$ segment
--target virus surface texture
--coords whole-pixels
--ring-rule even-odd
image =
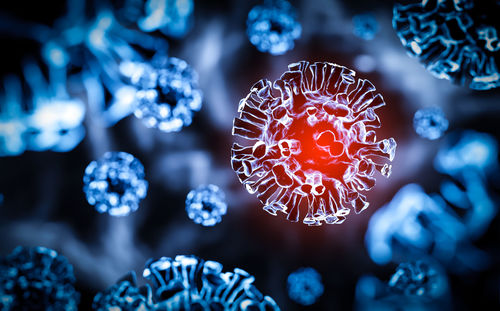
[[[413,124],[415,131],[418,135],[422,137],[430,140],[434,140],[440,138],[448,128],[449,122],[446,118],[443,111],[439,107],[420,108],[414,115]]]
[[[216,186],[211,184],[209,185],[203,185],[189,192],[186,199],[186,210],[188,217],[198,224],[205,226],[213,226],[220,222],[227,211],[227,206],[224,193]]]
[[[113,216],[125,216],[138,209],[139,203],[146,195],[148,183],[144,178],[144,167],[135,157],[130,154],[123,152],[107,152],[101,159],[91,162],[85,170],[84,180],[84,190],[89,204],[94,205],[96,210],[100,213],[108,213]]]
[[[58,254],[56,251],[42,247],[27,248],[21,247],[17,247],[12,253],[0,260],[0,302],[1,310],[47,310],[51,311],[62,310],[77,310],[77,306],[79,301],[79,296],[74,287],[75,280],[72,267],[66,258]]]
[[[300,37],[302,30],[300,23],[296,20],[296,14],[295,10],[290,3],[284,0],[270,0],[261,5],[256,6],[249,12],[247,20],[247,34],[251,43],[261,52],[267,52],[274,55],[280,55],[294,48],[294,41]]]
[[[287,288],[289,297],[294,301],[299,304],[307,306],[314,304],[317,300],[324,292],[324,287],[321,280],[321,276],[315,269],[307,267],[309,268],[301,268],[293,272],[288,276],[287,281]]]
[[[135,273],[130,273],[130,274],[105,291],[97,294],[94,298],[92,309],[96,311],[107,311],[111,310],[130,311],[142,311],[153,310],[152,305],[152,297],[150,287],[145,286],[140,288],[137,287]]]
[[[498,1],[448,0],[424,0],[419,3],[404,5],[398,5],[394,6],[393,25],[402,43],[410,55],[417,57],[424,64],[427,69],[437,77],[447,79],[461,85],[468,85],[471,89],[484,90],[500,86],[500,75],[498,70],[500,43],[498,39],[498,22],[495,14],[500,8]]]
[[[353,71],[345,67],[330,63],[309,63],[304,61],[289,65],[289,71],[285,72],[274,84],[267,80],[261,80],[253,86],[249,95],[239,102],[239,116],[234,120],[233,135],[241,137],[244,144],[234,143],[232,149],[232,166],[239,179],[250,193],[256,193],[265,210],[274,216],[278,210],[288,215],[287,219],[295,222],[299,220],[301,210],[306,210],[303,223],[310,225],[321,225],[323,221],[329,224],[338,224],[343,222],[352,207],[357,214],[370,205],[361,192],[372,189],[375,184],[374,172],[378,171],[387,178],[391,172],[391,167],[387,162],[394,159],[396,143],[393,138],[377,141],[375,130],[382,125],[374,110],[385,105],[382,96],[375,92],[375,87],[367,80],[361,79],[355,80]]]

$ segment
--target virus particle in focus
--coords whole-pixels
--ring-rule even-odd
[[[435,140],[441,137],[448,128],[449,123],[445,116],[443,111],[438,107],[421,108],[415,112],[413,120],[413,125],[415,130],[418,135],[424,138],[431,140]]]
[[[388,285],[393,291],[401,293],[408,296],[416,296],[430,298],[441,296],[447,288],[447,284],[446,277],[441,270],[436,267],[429,262],[424,260],[418,260],[416,261],[401,263],[397,268],[395,272],[390,279]]]
[[[354,35],[362,39],[367,40],[372,40],[375,36],[378,31],[379,26],[377,21],[374,15],[370,13],[364,13],[356,15],[352,18],[353,27],[353,31]]]
[[[47,311],[70,310],[77,310],[77,306],[79,301],[79,296],[74,287],[75,280],[72,267],[66,258],[58,254],[56,251],[42,247],[27,248],[23,247],[17,247],[13,252],[0,260],[0,306],[3,306],[2,310],[42,310]]]
[[[179,255],[174,259],[163,257],[157,260],[151,260],[147,263],[143,276],[151,281],[154,293],[153,297],[155,308],[159,310],[243,310],[276,311],[280,310],[272,298],[265,296],[253,285],[254,277],[243,270],[237,268],[232,272],[222,272],[222,265],[214,261],[205,261],[194,256],[187,256]]]
[[[486,90],[500,86],[500,75],[498,67],[500,56],[500,43],[498,39],[498,28],[495,14],[500,8],[498,1],[474,1],[470,0],[462,1],[450,0],[432,1],[422,0],[421,2],[407,5],[396,4],[394,8],[393,26],[403,45],[411,56],[417,57],[432,74],[439,78],[446,79],[461,85],[468,85],[471,89]]]
[[[158,30],[158,29],[167,36],[176,37],[183,37],[191,27],[192,21],[192,16],[194,8],[193,0],[149,0],[144,4],[141,0],[139,4],[144,6],[145,16],[139,19],[137,23],[140,29],[146,32]]]
[[[144,70],[144,81],[149,81],[141,84],[143,88],[138,90],[136,96],[137,106],[135,112],[135,116],[142,119],[147,127],[154,127],[166,132],[173,132],[180,131],[182,127],[190,125],[192,121],[193,112],[201,110],[202,101],[202,93],[198,86],[198,77],[196,72],[183,60],[171,57],[158,62],[154,69],[148,70]]]
[[[101,159],[91,162],[85,170],[84,180],[84,190],[89,204],[93,205],[99,213],[108,213],[113,216],[125,216],[137,210],[139,206],[139,201],[143,199],[146,195],[148,183],[144,178],[144,167],[135,157],[130,154],[123,152],[107,152]]]
[[[288,294],[291,299],[297,303],[302,305],[307,306],[314,304],[317,300],[324,292],[324,287],[322,283],[321,276],[315,269],[309,267],[305,268],[301,268],[293,272],[288,276],[287,281],[287,286]]]
[[[189,192],[186,199],[186,210],[188,217],[196,223],[205,226],[213,226],[220,222],[227,211],[227,205],[225,202],[225,194],[217,186],[210,184],[208,185],[203,185]]]
[[[391,166],[386,162],[394,159],[396,143],[393,138],[377,140],[375,129],[382,125],[374,110],[385,105],[382,96],[375,92],[375,87],[367,80],[354,78],[354,72],[348,68],[330,63],[309,63],[304,61],[289,65],[289,70],[273,83],[264,79],[254,85],[249,95],[239,102],[239,117],[235,118],[233,126],[233,135],[243,138],[242,143],[234,143],[232,149],[232,168],[250,193],[255,193],[264,206],[264,210],[275,216],[277,211],[285,213],[290,221],[299,221],[300,211],[306,210],[303,222],[308,225],[320,225],[324,221],[329,224],[342,223],[352,207],[357,214],[370,205],[361,192],[372,189],[375,184],[374,172],[378,171],[387,178],[391,173]]]
[[[300,23],[296,20],[296,14],[295,10],[290,3],[284,0],[270,0],[261,5],[258,5],[251,9],[248,15],[247,22],[247,34],[251,43],[261,52],[267,52],[273,55],[280,55],[294,48],[294,41],[300,37],[302,30]]]
[[[135,273],[132,272],[124,278],[108,289],[106,291],[98,293],[94,298],[92,309],[96,311],[107,311],[111,310],[130,311],[143,311],[152,310],[152,294],[150,288],[146,286],[141,288],[137,288]]]

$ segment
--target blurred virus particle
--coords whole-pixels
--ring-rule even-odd
[[[299,210],[308,209],[302,223],[309,225],[321,225],[323,220],[329,224],[341,224],[350,210],[347,206],[351,206],[357,214],[369,206],[362,191],[370,190],[375,184],[374,172],[379,171],[383,176],[390,177],[392,167],[385,162],[394,158],[396,143],[393,138],[378,141],[374,129],[382,126],[375,110],[385,105],[382,96],[375,92],[375,88],[368,80],[358,79],[355,85],[354,71],[345,67],[330,63],[309,63],[304,61],[289,65],[289,69],[273,84],[264,78],[253,86],[249,95],[239,102],[239,117],[234,119],[233,134],[243,138],[244,144],[234,143],[232,147],[232,168],[250,193],[256,192],[266,211],[273,215],[278,211],[288,215],[287,219],[294,222],[299,220]]]
[[[200,111],[202,104],[202,93],[198,86],[198,75],[185,61],[174,57],[171,57],[161,62],[158,67],[153,70],[145,70],[143,80],[148,82],[143,82],[143,88],[138,90],[136,95],[137,105],[135,112],[135,116],[143,120],[147,127],[154,127],[166,132],[176,132],[181,130],[183,126],[189,126],[192,122],[193,112]]]
[[[196,223],[205,226],[213,226],[220,222],[227,211],[227,205],[225,201],[225,196],[222,190],[221,190],[215,185],[210,184],[208,185],[203,185],[189,192],[186,199],[186,210],[188,217]]]
[[[267,0],[264,4],[255,6],[248,14],[247,23],[247,34],[251,43],[260,51],[269,53],[273,55],[281,55],[294,48],[294,41],[301,36],[302,28],[296,17],[296,12],[290,3],[284,0]]]
[[[16,247],[12,253],[0,259],[0,306],[4,307],[0,310],[51,310],[55,311],[62,310],[77,310],[77,306],[79,301],[79,293],[75,291],[74,284],[75,280],[73,272],[73,268],[66,258],[60,255],[56,251],[43,247],[26,248],[24,247]]]
[[[179,38],[185,36],[191,27],[192,21],[192,16],[194,9],[194,4],[193,0],[149,0],[144,4],[141,0],[141,5],[144,5],[145,16],[139,19],[137,23],[139,28],[143,31],[148,32],[158,30],[168,36]]]
[[[287,281],[287,285],[288,295],[290,299],[297,303],[301,305],[308,306],[313,305],[324,292],[324,287],[322,283],[321,276],[315,269],[308,267],[305,268],[301,268],[293,272],[288,276]]]
[[[422,0],[421,2],[407,5],[396,4],[394,8],[393,26],[403,45],[411,56],[416,56],[432,74],[441,79],[448,79],[455,83],[468,86],[473,89],[480,90],[486,90],[500,86],[500,76],[498,66],[500,58],[500,43],[498,39],[498,33],[499,29],[495,12],[500,9],[499,1],[445,0],[435,1]]]
[[[4,92],[0,97],[0,156],[16,156],[21,154],[27,149],[25,136],[27,128],[26,121],[26,113],[21,109],[20,98],[22,93],[20,80],[14,76],[6,76],[3,81],[4,87]]]
[[[353,27],[353,31],[354,35],[362,39],[367,40],[372,40],[375,36],[379,30],[379,26],[376,17],[371,13],[364,13],[356,15],[352,18]]]
[[[437,107],[429,107],[417,110],[414,115],[413,122],[413,126],[417,134],[423,138],[431,140],[435,140],[441,137],[448,128],[449,123],[441,108]]]
[[[112,216],[125,216],[138,209],[140,200],[145,198],[149,183],[145,180],[144,167],[133,155],[123,152],[106,152],[103,157],[90,163],[85,170],[84,180],[84,190],[88,203],[94,206],[99,213],[108,213]]]
[[[152,295],[150,287],[145,286],[140,288],[137,287],[135,273],[128,273],[128,275],[111,287],[103,292],[98,293],[94,298],[92,306],[92,310],[99,311],[119,310],[122,311],[143,311],[154,310],[152,307]]]
[[[417,260],[415,261],[400,263],[395,272],[390,279],[388,283],[389,286],[393,291],[401,293],[408,296],[413,296],[427,298],[429,299],[441,296],[447,289],[447,281],[443,271],[442,271],[436,266],[432,265],[429,261],[423,260]]]

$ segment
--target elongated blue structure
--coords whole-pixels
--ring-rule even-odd
[[[220,222],[227,211],[227,205],[225,201],[225,196],[221,189],[214,185],[211,184],[207,185],[202,185],[188,193],[186,200],[186,210],[188,217],[198,224],[205,226],[213,226]]]
[[[301,305],[309,306],[315,303],[324,292],[324,287],[322,283],[321,276],[314,268],[308,267],[304,267],[306,268],[301,268],[293,272],[288,276],[287,281],[287,285],[288,295],[292,300]]]

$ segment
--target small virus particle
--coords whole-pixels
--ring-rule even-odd
[[[295,10],[290,3],[284,0],[271,0],[266,2],[262,5],[258,5],[251,9],[248,15],[247,22],[247,34],[251,43],[261,52],[267,52],[273,55],[280,55],[294,48],[294,41],[300,37],[302,30],[300,23],[296,20],[296,14]]]
[[[435,140],[441,137],[448,128],[449,123],[445,116],[443,111],[438,107],[421,108],[415,112],[413,120],[413,125],[415,130],[418,135],[424,138],[431,140]]]
[[[194,9],[194,5],[193,0],[148,0],[145,4],[141,3],[144,7],[146,15],[145,17],[139,19],[137,23],[139,28],[145,32],[154,31],[158,29],[163,33],[168,36],[179,38],[185,36],[191,27],[192,21],[192,16]]]
[[[442,271],[428,262],[423,260],[419,260],[415,261],[402,263],[397,267],[396,271],[389,280],[388,285],[393,291],[401,293],[408,296],[415,296],[429,298],[434,298],[442,295],[447,289],[447,281]]]
[[[288,294],[291,299],[297,303],[302,305],[307,306],[314,304],[317,300],[324,292],[324,287],[322,283],[321,276],[315,269],[309,267],[305,268],[301,268],[293,272],[288,276],[287,281],[287,286]]]
[[[123,152],[107,152],[101,159],[91,162],[85,170],[84,180],[84,190],[88,203],[94,206],[99,213],[108,213],[112,216],[125,216],[137,210],[139,206],[139,201],[143,199],[146,195],[148,187],[148,183],[144,178],[144,167],[135,157],[130,154]]]
[[[383,176],[390,177],[391,167],[386,161],[393,161],[397,142],[392,138],[378,141],[374,130],[382,125],[374,110],[385,105],[382,96],[375,92],[375,87],[367,80],[361,79],[355,80],[353,71],[345,67],[330,63],[309,63],[305,61],[289,65],[289,70],[273,83],[264,79],[254,85],[249,95],[239,102],[239,117],[234,119],[233,134],[244,139],[244,146],[234,142],[232,149],[232,168],[250,193],[256,193],[265,210],[275,216],[277,211],[287,214],[287,219],[294,222],[299,220],[300,210],[307,210],[303,222],[308,225],[321,225],[323,220],[329,224],[341,224],[350,212],[349,206],[359,213],[370,205],[361,192],[371,190],[375,184],[374,172],[379,171]]]
[[[486,90],[500,86],[500,75],[498,67],[500,54],[500,43],[498,39],[498,31],[495,14],[500,8],[500,3],[493,1],[464,1],[450,0],[432,1],[422,0],[421,2],[407,5],[396,4],[393,13],[393,26],[403,45],[411,56],[417,57],[432,74],[441,79],[448,79],[455,83],[468,86],[473,89],[480,90]]]
[[[183,126],[189,126],[192,122],[193,112],[200,110],[202,105],[202,93],[198,86],[198,75],[185,61],[177,58],[171,57],[162,61],[153,69],[143,71],[145,77],[134,77],[142,82],[143,88],[138,90],[136,94],[137,107],[134,113],[136,117],[141,118],[147,127],[154,127],[166,132],[176,132],[181,130]]]
[[[50,311],[67,310],[77,310],[77,306],[79,301],[79,293],[75,291],[74,284],[75,280],[73,272],[73,268],[66,258],[60,255],[56,251],[42,247],[27,248],[23,247],[16,247],[12,253],[5,257],[0,259],[0,306],[4,307],[0,310],[46,310]]]
[[[356,15],[352,18],[353,28],[353,34],[358,37],[365,40],[372,40],[378,32],[379,26],[377,21],[374,15],[370,13],[364,13]]]
[[[227,205],[225,202],[225,194],[217,186],[210,184],[208,185],[203,185],[189,192],[186,199],[186,210],[188,217],[196,223],[205,226],[213,226],[220,222],[227,211]]]

